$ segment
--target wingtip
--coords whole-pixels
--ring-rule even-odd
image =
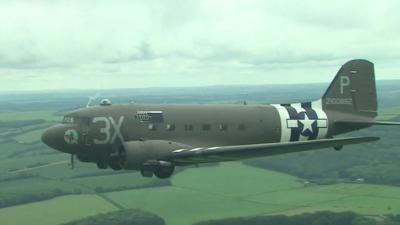
[[[368,140],[369,141],[376,141],[380,140],[380,137],[365,137],[364,139]]]
[[[351,137],[343,138],[342,141],[343,139],[348,140],[353,140],[358,141],[356,140],[363,142],[371,142],[380,140],[380,137],[377,137],[368,136],[364,137]]]

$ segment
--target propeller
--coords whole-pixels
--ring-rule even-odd
[[[74,169],[75,163],[75,156],[76,155],[72,154],[71,155],[69,166],[71,170]]]
[[[91,102],[95,100],[101,96],[100,93],[97,93],[93,96],[89,96],[88,103],[86,104],[86,108],[90,107]]]

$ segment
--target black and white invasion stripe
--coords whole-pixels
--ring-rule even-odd
[[[288,142],[321,139],[327,137],[328,127],[328,119],[326,113],[323,111],[321,101],[314,101],[316,102],[311,102],[291,104],[287,104],[273,105],[275,107],[279,114],[281,122],[281,142]]]

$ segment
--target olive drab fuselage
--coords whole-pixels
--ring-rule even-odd
[[[121,105],[96,106],[78,110],[65,115],[64,123],[59,126],[65,126],[68,132],[75,131],[78,135],[78,141],[65,144],[64,150],[69,153],[75,154],[79,157],[96,160],[100,152],[106,154],[115,151],[116,146],[124,142],[146,140],[167,140],[186,144],[192,146],[217,146],[283,142],[288,141],[309,140],[325,138],[328,132],[328,118],[321,108],[311,106],[316,103],[310,103],[287,105],[187,105],[139,105],[133,104]]]

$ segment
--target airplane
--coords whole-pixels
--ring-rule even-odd
[[[50,147],[65,153],[71,154],[71,165],[75,156],[82,162],[96,163],[98,168],[105,169],[109,167],[114,170],[138,170],[145,177],[169,178],[177,166],[186,166],[207,163],[239,160],[326,148],[341,150],[343,146],[348,145],[377,141],[380,137],[334,137],[334,136],[369,127],[373,125],[400,125],[400,122],[376,121],[378,107],[375,80],[374,64],[366,60],[359,59],[349,61],[343,65],[320,100],[291,104],[253,105],[248,104],[238,105],[181,105],[113,104],[107,99],[101,100],[99,105],[76,110],[65,114],[62,123],[49,128],[42,134],[42,141]]]

